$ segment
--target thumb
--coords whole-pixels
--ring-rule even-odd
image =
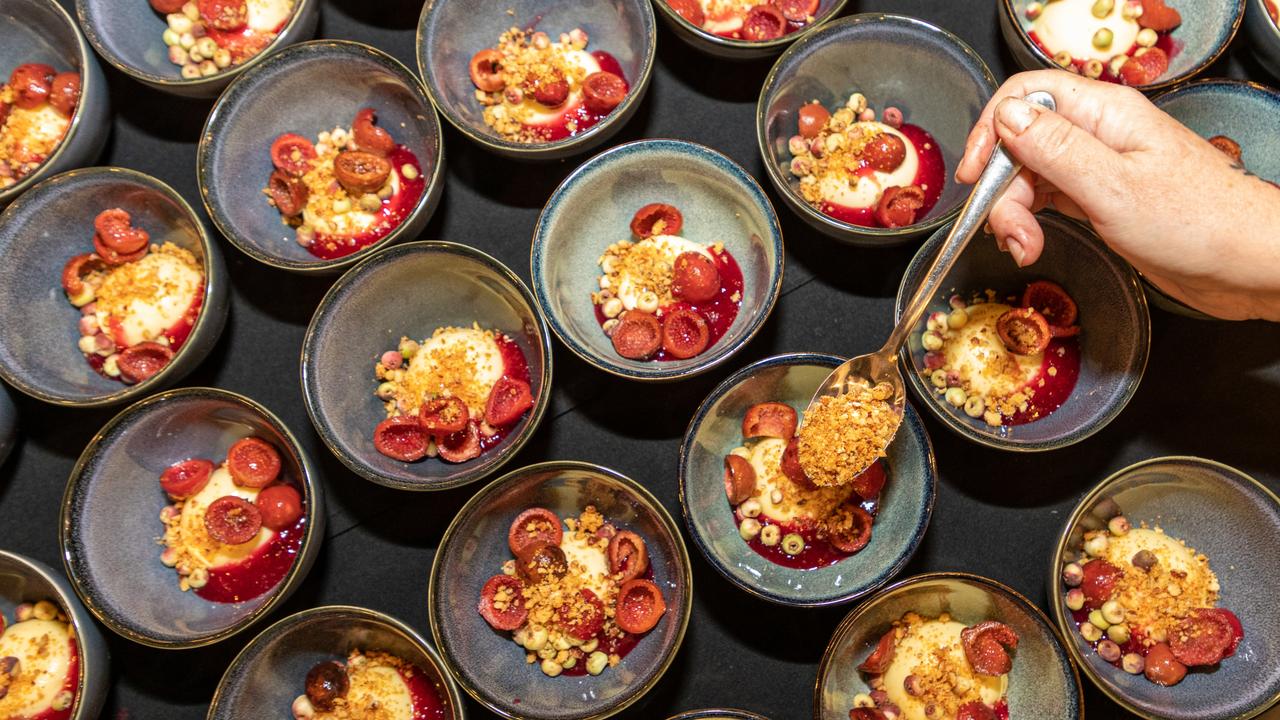
[[[995,109],[995,124],[997,133],[1008,151],[1027,168],[1068,196],[1083,208],[1097,207],[1120,190],[1115,167],[1122,156],[1094,136],[1057,113],[1016,98],[1006,98]]]

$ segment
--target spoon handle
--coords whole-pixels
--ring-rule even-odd
[[[984,170],[920,284],[905,307],[901,317],[881,352],[891,357],[895,356],[919,321],[962,251],[983,226],[995,203],[1010,185],[1022,167],[1005,150],[998,141]],[[1051,110],[1057,109],[1055,99],[1047,92],[1037,91],[1026,96],[1024,100]]]

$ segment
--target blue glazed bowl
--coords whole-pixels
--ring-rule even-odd
[[[423,7],[417,31],[416,52],[419,70],[434,105],[449,123],[483,148],[506,157],[529,160],[558,159],[582,153],[608,140],[629,120],[641,103],[652,74],[656,42],[656,21],[648,0],[587,0],[570,3],[553,0],[512,0],[499,4],[476,4],[451,0],[427,0]],[[506,140],[486,125],[469,72],[469,63],[475,52],[496,46],[500,35],[513,27],[526,28],[535,26],[554,37],[580,27],[589,36],[588,51],[606,51],[616,58],[630,87],[627,98],[604,119],[585,131],[551,143],[525,144]]]
[[[4,463],[17,441],[19,419],[17,409],[11,397],[11,392],[6,385],[0,382],[0,466]]]
[[[724,495],[724,456],[742,444],[742,419],[749,407],[760,402],[783,401],[802,413],[814,392],[842,359],[830,355],[792,354],[765,358],[742,369],[715,388],[693,416],[681,447],[679,468],[680,500],[689,532],[710,563],[727,578],[751,594],[779,604],[804,607],[839,604],[859,598],[888,582],[909,561],[926,532],[936,496],[936,472],[931,444],[917,413],[908,406],[902,427],[888,449],[889,479],[883,491],[871,543],[857,554],[831,566],[814,570],[797,570],[778,565],[757,553],[741,539],[732,509]]]
[[[109,657],[107,645],[91,617],[76,597],[66,579],[51,568],[35,560],[0,549],[0,615],[8,622],[13,622],[16,605],[47,600],[57,605],[68,617],[77,641],[79,657],[79,680],[76,700],[71,710],[70,720],[95,720],[99,715],[110,687]]]
[[[837,628],[820,662],[814,697],[813,720],[847,720],[856,694],[871,693],[863,675],[855,668],[865,660],[892,623],[911,611],[931,619],[946,611],[957,621],[969,625],[993,619],[1009,626],[1019,635],[1007,691],[1010,718],[1053,718],[1057,720],[1081,720],[1085,716],[1081,686],[1076,666],[1063,648],[1058,634],[1042,611],[1017,592],[991,579],[961,572],[939,572],[913,576],[884,588],[849,613]]]
[[[1257,60],[1275,77],[1280,78],[1280,29],[1270,15],[1266,6],[1267,0],[1246,0],[1244,27],[1252,51]]]
[[[1280,498],[1257,481],[1232,467],[1198,457],[1152,457],[1123,469],[1102,481],[1081,500],[1066,522],[1050,558],[1048,592],[1052,616],[1072,656],[1092,682],[1123,708],[1146,719],[1217,720],[1252,718],[1280,699],[1280,611],[1275,604],[1272,578],[1280,577],[1280,560],[1272,550],[1280,541]],[[1244,626],[1244,637],[1235,654],[1209,672],[1190,671],[1182,682],[1169,688],[1156,685],[1143,676],[1129,674],[1103,661],[1081,636],[1063,601],[1062,566],[1080,556],[1084,531],[1099,529],[1115,514],[1122,514],[1136,527],[1141,521],[1160,526],[1166,533],[1207,556],[1221,583],[1219,606],[1233,610]]]
[[[81,97],[64,138],[45,162],[21,181],[0,191],[0,209],[44,179],[58,173],[92,163],[102,150],[111,128],[111,112],[107,85],[97,60],[73,19],[56,0],[0,0],[0,83],[7,82],[13,69],[24,63],[36,62],[49,64],[59,71],[79,71],[81,78]]]
[[[100,430],[81,454],[68,481],[62,504],[60,543],[65,567],[77,594],[98,620],[122,637],[156,649],[185,649],[213,644],[239,633],[264,618],[300,585],[318,555],[324,534],[325,512],[321,485],[303,448],[282,421],[265,407],[244,396],[214,388],[184,388],[154,395],[125,409]],[[214,603],[179,589],[176,571],[162,564],[156,539],[164,533],[158,513],[169,502],[159,486],[159,476],[172,463],[196,456],[220,461],[235,441],[248,436],[262,437],[281,453],[282,475],[301,490],[306,510],[306,530],[291,569],[275,588],[254,599],[234,604]]]
[[[444,490],[479,480],[496,471],[525,445],[542,419],[551,398],[552,362],[550,336],[527,287],[515,274],[491,256],[461,244],[435,241],[407,243],[380,251],[341,276],[321,301],[304,336],[300,371],[306,407],[321,439],[348,468],[374,483],[406,490]],[[473,323],[505,333],[521,348],[527,361],[535,405],[498,446],[470,461],[454,465],[432,457],[415,463],[400,462],[377,452],[372,440],[374,428],[386,417],[382,402],[375,397],[374,365],[385,350],[394,349],[403,335],[420,340],[444,326],[470,327]]]
[[[444,669],[437,653],[418,632],[404,622],[383,613],[359,607],[333,605],[307,609],[282,619],[267,628],[245,646],[229,666],[219,683],[207,715],[207,720],[235,720],[239,718],[258,718],[289,717],[292,701],[304,692],[307,673],[317,663],[329,660],[344,662],[352,650],[386,652],[413,664],[427,676],[447,710],[443,720],[462,720],[465,716],[462,698],[453,680]]]
[[[785,52],[765,79],[756,110],[756,133],[762,160],[772,184],[790,207],[811,227],[838,240],[864,246],[896,245],[923,236],[953,219],[969,194],[969,187],[955,183],[952,176],[963,153],[966,138],[996,87],[995,79],[979,55],[958,37],[945,30],[918,19],[896,15],[862,14],[832,22],[801,39]],[[861,92],[877,112],[893,105],[901,109],[906,121],[927,130],[939,144],[945,164],[945,185],[935,206],[914,225],[894,229],[863,227],[829,217],[808,204],[800,194],[798,178],[791,174],[788,140],[798,132],[798,109],[814,99],[829,109],[842,107],[853,92]]]
[[[442,192],[445,160],[439,121],[418,79],[394,58],[372,47],[355,42],[326,40],[302,43],[282,50],[241,75],[220,97],[206,121],[197,152],[197,176],[204,205],[220,231],[244,254],[269,266],[301,273],[333,273],[400,239],[417,237],[433,213]],[[397,143],[415,153],[425,177],[426,188],[414,209],[397,228],[369,246],[341,258],[322,260],[297,243],[295,233],[262,193],[273,170],[270,147],[281,133],[294,132],[314,142],[318,133],[338,127],[349,128],[357,112],[365,106],[376,109],[379,125],[388,129]]]
[[[1168,88],[1198,75],[1219,59],[1226,50],[1240,27],[1245,11],[1245,0],[1168,0],[1167,4],[1180,12],[1184,23],[1171,34],[1176,46],[1167,70],[1158,81],[1140,87],[1143,92],[1152,92]],[[1003,38],[1017,64],[1025,70],[1031,70],[1060,67],[1029,36],[1033,22],[1026,17],[1025,10],[1032,0],[999,0],[999,16]]]
[[[234,65],[211,76],[188,79],[181,77],[180,67],[170,62],[162,36],[168,25],[164,16],[154,11],[149,3],[114,0],[76,0],[76,7],[81,26],[90,43],[109,64],[134,79],[152,88],[179,96],[203,98],[213,98],[238,75],[282,48],[314,36],[319,17],[320,0],[295,0],[294,11],[274,41],[256,55],[240,65]]]
[[[1020,294],[1029,281],[1047,279],[1064,287],[1080,308],[1080,368],[1078,380],[1069,398],[1060,408],[1039,420],[1021,425],[993,427],[947,403],[929,381],[921,339],[924,321],[900,351],[908,386],[944,425],[968,440],[999,450],[1026,452],[1051,450],[1078,443],[1103,428],[1122,411],[1135,393],[1145,371],[1150,349],[1150,316],[1136,271],[1107,248],[1086,225],[1054,213],[1041,213],[1037,216],[1046,236],[1043,254],[1034,265],[1021,269],[998,249],[993,237],[984,234],[971,241],[950,272],[928,312],[949,310],[948,299],[954,293],[965,297],[991,289],[1002,295]],[[922,277],[949,228],[941,228],[918,252],[905,271],[895,302],[895,320]]]
[[[797,31],[772,40],[762,41],[739,40],[720,36],[690,22],[671,8],[668,0],[652,0],[670,27],[680,39],[701,51],[711,55],[728,59],[751,59],[775,54],[784,48],[838,15],[848,0],[821,0],[812,22]]]
[[[221,252],[190,205],[177,192],[159,180],[131,169],[98,167],[67,172],[38,184],[0,214],[0,252],[11,261],[0,268],[0,301],[23,312],[0,315],[0,376],[15,388],[42,401],[67,407],[101,407],[122,403],[173,385],[197,366],[210,352],[222,331],[228,307],[228,287]],[[171,242],[192,252],[205,270],[204,303],[190,335],[166,367],[144,382],[129,386],[94,372],[78,349],[80,311],[68,302],[61,284],[62,269],[69,258],[92,251],[93,220],[100,211],[115,207],[123,208],[133,216],[134,223],[150,232],[153,243]]]
[[[432,566],[428,604],[431,627],[447,669],[473,698],[502,717],[523,720],[599,720],[623,711],[652,689],[670,666],[682,642],[691,613],[692,581],[689,558],[676,524],[657,499],[640,484],[610,469],[584,462],[558,461],[532,465],[510,472],[479,491],[464,505],[443,535]],[[524,650],[512,642],[510,634],[493,631],[475,609],[485,580],[498,573],[511,554],[506,540],[511,523],[522,510],[536,506],[548,508],[562,517],[579,514],[587,505],[594,505],[609,520],[645,538],[654,582],[663,592],[667,610],[663,618],[619,664],[598,675],[546,677],[536,665],[525,663]]]
[[[668,720],[769,720],[763,716],[747,711],[733,709],[706,709],[689,711],[673,716]]]
[[[752,339],[765,322],[780,292],[784,261],[782,234],[774,209],[761,188],[746,170],[715,150],[687,141],[661,139],[636,141],[615,147],[592,158],[569,175],[550,197],[538,221],[531,249],[531,272],[536,301],[557,335],[575,354],[597,368],[624,378],[648,381],[685,379],[723,363]],[[741,267],[745,290],[737,317],[725,335],[699,355],[685,360],[633,361],[619,355],[597,321],[590,294],[598,289],[599,257],[610,243],[630,238],[630,221],[637,210],[653,201],[676,205],[684,216],[683,237],[702,245],[720,241]]]

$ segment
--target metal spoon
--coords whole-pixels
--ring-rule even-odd
[[[838,396],[845,392],[850,382],[867,382],[871,388],[886,382],[892,389],[892,403],[897,426],[901,425],[906,399],[906,390],[897,361],[899,351],[920,320],[962,251],[983,226],[992,208],[1020,171],[1020,165],[997,143],[988,163],[918,287],[906,305],[899,321],[884,346],[876,352],[852,358],[835,369],[818,388],[810,402],[808,411],[824,396]],[[1033,92],[1025,97],[1026,101],[1051,110],[1057,109],[1055,99],[1048,92]]]

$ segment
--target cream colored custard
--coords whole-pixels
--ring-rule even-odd
[[[56,620],[31,619],[10,625],[0,636],[0,658],[17,657],[19,671],[4,697],[0,699],[0,718],[16,718],[33,717],[52,709],[67,682],[73,658],[72,641],[69,624]]]
[[[686,252],[694,252],[714,260],[706,248],[679,236],[669,235],[656,235],[636,242],[627,252],[641,254],[647,251],[655,253],[656,258],[650,259],[649,266],[659,263],[668,269],[672,268],[678,256]],[[626,310],[635,309],[640,303],[641,296],[648,291],[657,291],[644,278],[633,274],[632,270],[635,266],[625,262],[617,275],[616,294]],[[665,294],[669,295],[670,281],[664,286]],[[660,302],[669,302],[671,298],[660,298]],[[672,273],[667,272],[668,281]]]
[[[505,368],[501,351],[492,332],[473,327],[469,328],[450,327],[438,329],[413,355],[397,391],[397,401],[403,412],[415,412],[425,399],[445,395],[457,397],[466,404],[472,418],[482,418],[492,387],[502,378]]]
[[[12,104],[11,91],[0,92],[0,102],[7,101],[11,104],[9,115],[0,133],[0,157],[17,167],[42,162],[53,152],[64,136],[71,120],[47,102],[34,109],[25,109]],[[5,186],[4,181],[15,182],[12,178],[0,178],[0,186]]]
[[[1055,0],[1045,3],[1043,11],[1033,24],[1032,29],[1050,56],[1065,51],[1075,60],[1095,59],[1105,63],[1118,54],[1126,53],[1136,42],[1140,27],[1136,19],[1126,19],[1123,15],[1125,1],[1114,2],[1109,13],[1099,19],[1092,12],[1098,3],[1094,0]],[[1112,42],[1100,48],[1094,44],[1095,34],[1104,29],[1112,32]]]
[[[819,488],[815,490],[800,488],[787,478],[780,468],[787,441],[779,438],[764,438],[756,441],[751,447],[740,447],[731,452],[746,458],[751,464],[756,476],[756,492],[753,496],[760,504],[762,515],[782,524],[801,518],[821,519],[830,516],[836,508],[851,496],[853,489],[848,487]]]
[[[1216,607],[1220,586],[1206,556],[1187,546],[1184,541],[1171,537],[1158,528],[1131,528],[1121,536],[1110,532],[1098,556],[1122,571],[1124,575],[1115,585],[1113,599],[1126,610],[1126,622],[1150,637],[1151,641],[1163,641],[1177,624],[1177,618],[1196,608]],[[1155,555],[1155,564],[1148,572],[1135,567],[1132,559],[1144,549]]]
[[[349,686],[346,695],[337,699],[331,711],[315,708],[305,694],[298,697],[293,703],[293,717],[311,720],[415,720],[413,695],[399,668],[404,664],[399,658],[385,653],[354,650],[350,653],[345,666]]]
[[[584,100],[581,79],[593,73],[601,71],[601,67],[593,55],[589,52],[572,48],[571,45],[555,42],[551,47],[561,55],[566,65],[571,71],[566,74],[571,91],[565,102],[555,107],[548,107],[536,101],[531,93],[527,94],[520,104],[511,109],[515,118],[528,125],[544,125],[553,123],[568,112],[577,108]],[[581,76],[571,70],[575,68],[581,69]]]
[[[268,33],[274,33],[289,19],[293,9],[293,0],[247,0],[248,12],[248,25],[253,31]]]
[[[559,546],[565,554],[570,571],[582,579],[584,584],[594,592],[602,601],[611,596],[612,592],[609,563],[606,551],[607,545],[593,534],[577,531],[566,531]]]
[[[988,302],[968,306],[968,320],[962,328],[951,329],[943,349],[944,367],[959,374],[962,383],[968,387],[969,394],[988,397],[1001,397],[1010,395],[1025,387],[1037,377],[1043,363],[1043,353],[1031,355],[1018,355],[1009,351],[1000,338],[996,328],[998,318],[1013,308],[1001,303]]]
[[[992,707],[1004,697],[1008,686],[1008,675],[992,676],[978,674],[969,664],[962,645],[961,632],[967,627],[944,614],[935,619],[924,619],[909,613],[901,629],[906,632],[898,638],[893,659],[887,671],[882,675],[883,687],[891,702],[899,707],[903,720],[935,720],[955,717],[959,707],[969,702],[980,701]],[[908,675],[914,675],[921,683],[923,689],[920,695],[910,695],[904,687]],[[930,703],[936,706],[935,715],[926,714],[926,708]]]
[[[902,140],[905,150],[904,160],[898,168],[888,173],[876,170],[866,173],[839,172],[829,163],[827,172],[818,180],[820,197],[828,202],[851,208],[868,208],[877,206],[885,189],[896,186],[903,187],[914,184],[919,171],[920,159],[914,144],[899,130],[886,124],[874,121],[854,122],[843,132],[849,137],[870,136],[881,133],[895,136]]]
[[[130,346],[143,342],[156,340],[184,317],[201,291],[203,284],[203,273],[190,252],[167,243],[140,259],[111,268],[96,292],[97,323],[121,346]]]
[[[183,502],[180,514],[176,522],[168,527],[165,538],[166,546],[177,550],[179,554],[188,564],[191,569],[202,568],[213,570],[241,562],[274,537],[276,533],[264,526],[255,539],[240,545],[228,545],[217,541],[210,537],[203,522],[209,505],[219,498],[230,495],[254,502],[260,489],[237,486],[224,464],[213,471],[207,484],[197,493]]]
[[[705,16],[704,29],[715,34],[730,34],[740,31],[743,25],[746,13],[755,5],[760,3],[755,0],[699,0]]]

